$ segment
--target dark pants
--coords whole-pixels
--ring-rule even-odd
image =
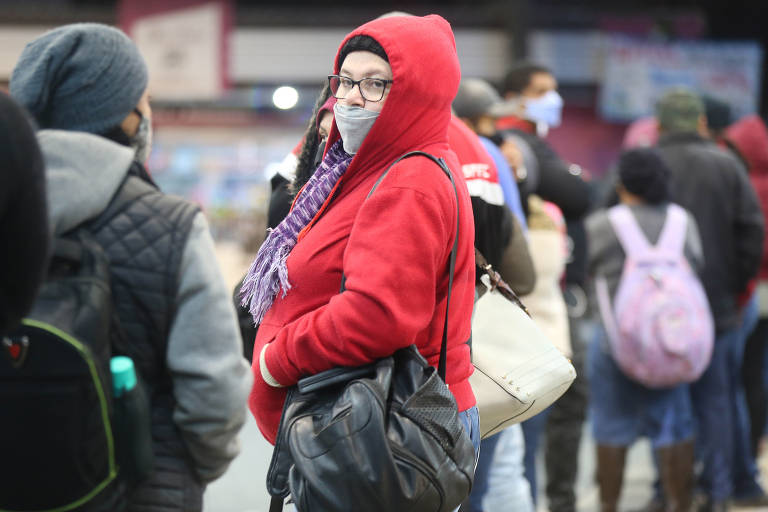
[[[752,453],[756,456],[760,440],[766,428],[766,420],[768,416],[768,395],[766,388],[765,375],[766,349],[768,342],[768,318],[761,318],[747,340],[744,353],[742,370],[743,382],[750,421],[750,444]]]
[[[525,452],[523,460],[524,466],[524,475],[530,485],[534,505],[537,505],[538,491],[538,485],[535,460],[538,450],[540,436],[545,430],[547,418],[552,408],[552,405],[535,416],[521,423],[525,445]]]
[[[764,495],[763,489],[757,482],[758,473],[755,456],[751,448],[750,422],[742,371],[746,344],[758,321],[758,310],[757,297],[755,294],[743,309],[742,314],[742,320],[739,332],[739,338],[729,355],[732,400],[731,398],[731,409],[734,420],[733,432],[734,436],[733,488],[732,495],[736,499],[748,499]]]
[[[730,498],[733,490],[734,434],[734,422],[732,398],[733,379],[729,356],[739,342],[739,329],[735,328],[717,335],[715,342],[711,362],[698,381],[691,385],[691,394],[694,411],[697,421],[697,457],[703,465],[700,481],[702,488],[711,500],[721,502]]]
[[[569,323],[573,355],[572,362],[577,372],[577,377],[571,386],[561,398],[552,405],[547,421],[546,430],[545,464],[547,477],[546,493],[548,500],[548,507],[551,512],[574,512],[576,508],[575,490],[579,459],[579,447],[588,404],[589,390],[585,367],[586,345],[583,331],[590,328],[585,318],[571,318]]]
[[[535,503],[537,496],[537,481],[535,469],[535,461],[540,435],[545,433],[545,443],[546,493],[550,512],[574,512],[576,508],[575,488],[578,469],[580,440],[585,419],[589,392],[585,366],[586,346],[582,330],[589,329],[590,325],[586,319],[569,317],[572,351],[572,361],[577,373],[577,377],[565,394],[546,410],[522,424],[526,447],[524,462],[525,466],[525,474],[531,485],[531,492]]]

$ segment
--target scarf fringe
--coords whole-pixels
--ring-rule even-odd
[[[268,245],[275,245],[270,250],[260,251],[250,268],[241,290],[241,305],[248,308],[254,320],[254,325],[259,324],[280,290],[283,289],[283,297],[292,286],[288,280],[286,260],[293,245],[279,244],[272,244]],[[276,275],[277,279],[272,278]]]
[[[288,277],[286,261],[303,228],[310,224],[342,175],[346,170],[353,157],[343,152],[341,140],[336,142],[330,149],[322,162],[296,200],[290,213],[275,229],[271,230],[258,252],[247,274],[240,291],[241,304],[249,309],[255,324],[259,324],[282,288],[284,298],[291,286]]]

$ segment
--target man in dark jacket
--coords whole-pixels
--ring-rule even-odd
[[[522,61],[513,66],[505,77],[501,93],[510,105],[517,104],[517,114],[497,120],[497,126],[505,138],[509,137],[521,148],[530,147],[533,161],[524,163],[528,175],[521,189],[522,194],[534,193],[558,206],[565,216],[571,250],[566,272],[566,289],[564,293],[568,306],[573,363],[579,375],[567,392],[551,407],[546,423],[546,450],[547,494],[550,510],[554,512],[574,512],[576,507],[575,487],[578,465],[578,455],[583,422],[585,418],[588,390],[583,372],[584,344],[580,336],[580,327],[586,304],[586,296],[583,291],[586,272],[586,237],[582,220],[590,206],[590,192],[588,183],[583,179],[581,167],[566,162],[541,138],[560,124],[563,102],[557,91],[557,81],[549,68]],[[527,446],[536,433],[532,427],[537,417],[523,424]],[[534,483],[536,478],[531,469],[534,453],[527,453],[526,471]]]
[[[122,346],[130,351],[137,369],[150,391],[154,464],[150,476],[127,493],[121,475],[92,499],[104,506],[87,510],[159,512],[201,511],[204,486],[222,475],[239,450],[237,435],[245,419],[245,402],[252,380],[242,353],[234,311],[218,267],[206,218],[198,208],[180,198],[165,195],[158,189],[144,167],[151,145],[151,110],[147,94],[148,75],[146,64],[131,40],[118,29],[98,24],[73,24],[54,29],[27,44],[10,78],[10,94],[31,112],[41,129],[37,136],[45,160],[50,227],[55,236],[86,229],[108,255],[114,310],[120,322]]]
[[[738,415],[735,384],[739,382],[740,361],[735,361],[734,354],[739,344],[739,315],[737,297],[758,270],[762,252],[764,221],[756,195],[740,162],[704,136],[706,125],[703,102],[694,93],[685,89],[673,89],[663,96],[657,105],[657,118],[660,130],[659,151],[672,171],[671,190],[673,200],[689,210],[696,219],[701,237],[705,263],[701,276],[715,320],[716,340],[711,363],[703,375],[691,388],[693,403],[699,425],[698,434],[699,457],[704,465],[701,484],[708,498],[703,510],[725,510],[733,491],[734,418]]]

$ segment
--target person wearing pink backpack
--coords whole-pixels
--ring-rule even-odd
[[[590,273],[593,278],[602,322],[590,347],[588,365],[591,396],[590,409],[594,437],[597,447],[597,474],[602,512],[617,511],[627,448],[639,437],[648,437],[658,456],[661,481],[670,511],[686,511],[690,508],[693,483],[694,439],[694,418],[687,383],[697,378],[705,368],[711,355],[714,329],[706,297],[696,274],[703,264],[703,253],[696,223],[690,213],[669,201],[670,170],[654,149],[633,149],[622,154],[619,161],[617,190],[621,204],[612,208],[595,212],[586,221]],[[700,326],[698,335],[690,335],[695,323]],[[675,295],[687,296],[691,290],[693,295],[677,301]]]

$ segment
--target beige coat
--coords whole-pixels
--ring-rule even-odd
[[[524,302],[534,320],[558,349],[568,358],[572,354],[570,340],[569,326],[566,306],[562,292],[561,283],[565,270],[567,255],[567,239],[562,215],[553,204],[546,204],[537,196],[530,196],[529,201],[529,247],[535,268],[536,282],[533,291],[524,298]]]

